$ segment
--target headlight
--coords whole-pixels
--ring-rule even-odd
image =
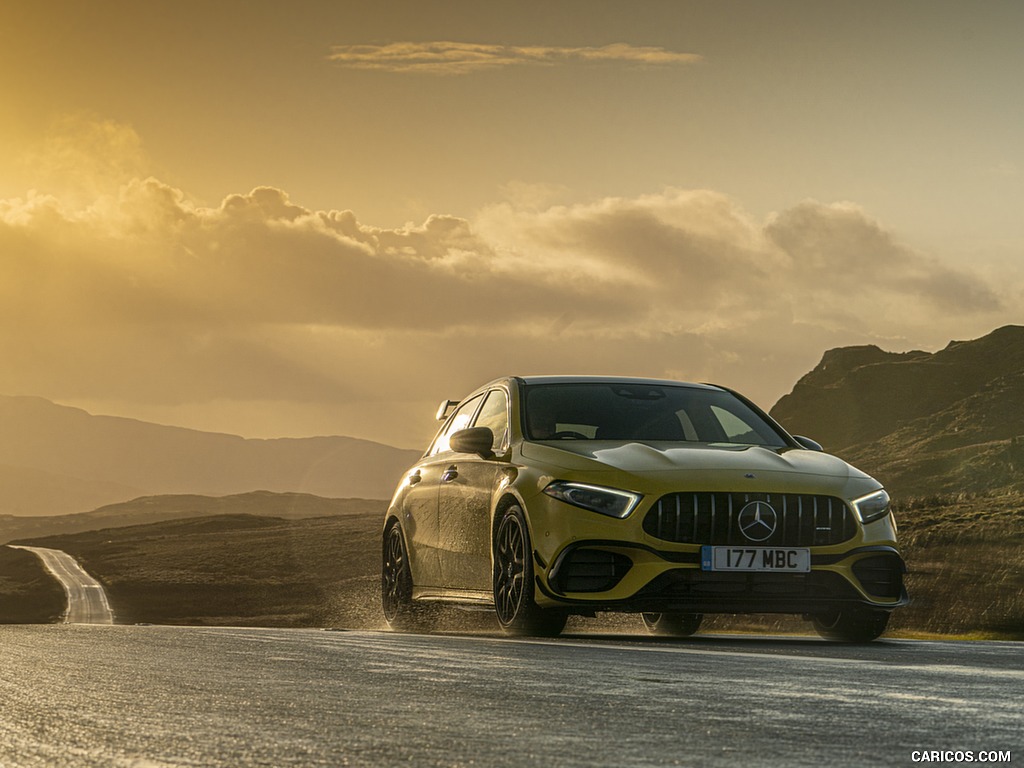
[[[620,490],[566,481],[553,481],[544,490],[545,494],[575,506],[595,512],[618,518],[626,518],[641,500],[642,495]]]
[[[888,494],[884,489],[880,490],[854,500],[851,502],[859,517],[862,523],[868,523],[878,519],[888,514],[890,510],[890,498]]]

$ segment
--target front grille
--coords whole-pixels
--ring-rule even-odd
[[[829,496],[801,494],[771,494],[751,492],[686,492],[669,494],[661,498],[648,512],[643,523],[644,531],[657,539],[678,543],[707,545],[786,546],[821,546],[837,544],[852,539],[857,529],[853,513],[841,499]]]
[[[619,583],[632,566],[630,558],[620,553],[594,549],[581,548],[570,551],[558,565],[554,578],[554,583],[561,592],[600,592],[609,590]]]

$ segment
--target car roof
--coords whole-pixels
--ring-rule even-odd
[[[710,384],[696,383],[673,380],[636,377],[584,375],[542,375],[540,376],[530,376],[514,377],[527,385],[542,384],[570,384],[574,383],[595,384],[642,384],[664,386],[682,386],[691,388],[722,391],[722,387]]]
[[[664,379],[618,376],[582,375],[539,375],[517,376],[512,375],[492,380],[478,387],[464,397],[461,401],[451,400],[452,404],[464,402],[474,396],[498,386],[514,386],[517,382],[527,386],[545,384],[638,384],[660,386],[671,386],[713,391],[731,391],[718,385]]]

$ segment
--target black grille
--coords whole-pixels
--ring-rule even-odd
[[[622,579],[632,566],[632,561],[626,556],[619,553],[593,549],[580,548],[569,552],[558,566],[554,581],[562,592],[598,592],[610,590]]]
[[[670,494],[661,498],[645,516],[643,529],[653,537],[670,542],[705,545],[820,546],[836,544],[849,540],[856,534],[856,523],[852,512],[846,504],[838,498],[823,495],[720,492],[688,492]],[[764,524],[755,524],[749,531],[753,537],[745,536],[741,528],[749,526],[759,510]],[[747,507],[755,502],[762,502],[763,507]],[[767,534],[774,516],[774,530]]]

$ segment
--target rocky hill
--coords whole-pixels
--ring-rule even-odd
[[[888,353],[872,345],[828,350],[817,367],[800,380],[789,395],[783,396],[770,413],[791,432],[815,438],[831,451],[879,478],[899,495],[916,496],[944,493],[1024,490],[1024,326],[1006,326],[974,341],[955,341],[939,352]]]
[[[337,498],[389,498],[401,473],[419,456],[419,452],[348,437],[287,438],[264,440],[158,425],[125,418],[92,415],[82,410],[31,397],[0,397],[0,514],[49,515],[80,512],[142,496],[165,494],[195,494],[218,496],[260,490],[304,493]]]

